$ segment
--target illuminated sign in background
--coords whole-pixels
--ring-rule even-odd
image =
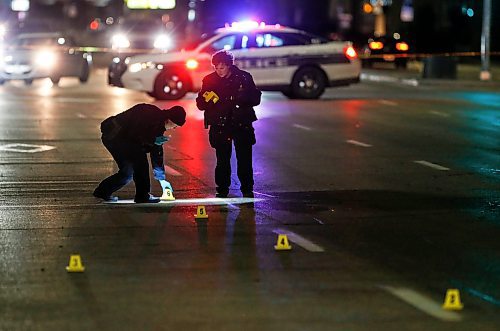
[[[125,2],[128,8],[133,9],[174,9],[176,5],[176,1],[174,0],[125,0]]]

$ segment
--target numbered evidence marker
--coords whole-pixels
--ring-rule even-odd
[[[459,291],[458,289],[448,289],[446,293],[445,300],[443,305],[443,309],[448,310],[459,310],[463,309],[463,304],[461,303]]]
[[[197,219],[204,219],[208,218],[208,215],[206,211],[205,206],[198,206],[197,209],[197,213],[193,216]]]
[[[171,201],[175,200],[175,196],[174,198],[172,191],[169,189],[165,189],[162,196],[161,196],[160,200]]]
[[[215,105],[219,99],[219,97],[215,92],[211,91],[207,91],[203,93],[203,96],[205,100],[205,102],[209,102],[211,100]]]
[[[85,268],[82,264],[81,258],[80,255],[74,254],[76,255],[71,255],[70,258],[69,264],[66,268],[67,271],[70,272],[84,272]]]
[[[277,245],[274,246],[275,250],[291,250],[292,248],[288,240],[287,235],[283,234],[279,234],[278,237],[277,241]]]

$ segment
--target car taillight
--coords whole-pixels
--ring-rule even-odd
[[[199,64],[197,60],[193,59],[190,59],[186,61],[186,67],[191,70],[194,70],[198,68]]]
[[[369,48],[373,50],[378,50],[383,48],[384,44],[381,42],[379,42],[373,41],[369,43]]]
[[[357,53],[353,47],[351,46],[347,46],[349,47],[344,48],[344,53],[348,59],[354,59],[358,57]]]
[[[399,42],[397,43],[396,44],[396,49],[400,51],[408,51],[409,49],[409,47],[407,43],[403,42]]]

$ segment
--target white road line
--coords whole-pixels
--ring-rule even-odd
[[[419,85],[419,84],[418,80],[414,79],[401,79],[401,83],[404,84],[412,86],[416,86],[415,87]]]
[[[277,196],[275,196],[267,194],[261,193],[254,191],[253,192],[254,194],[259,195],[260,195],[272,198],[277,198]]]
[[[297,124],[293,124],[293,127],[295,127],[303,130],[310,131],[312,130],[312,128],[305,126]]]
[[[442,171],[446,171],[450,170],[450,169],[437,164],[433,163],[423,160],[415,160],[414,162],[418,164],[432,168],[438,170]]]
[[[77,117],[83,119],[87,118],[87,116],[86,115],[81,113],[77,113]]]
[[[386,100],[379,100],[379,103],[386,105],[395,106],[399,105],[398,104],[397,102]]]
[[[166,165],[163,167],[165,168],[165,172],[170,175],[175,176],[182,176],[182,174],[174,169]]]
[[[100,181],[21,181],[13,182],[15,181],[6,182],[0,181],[0,185],[13,185],[17,184],[22,185],[36,185],[57,184],[93,184],[100,183]]]
[[[363,147],[371,147],[372,145],[361,142],[354,140],[346,140],[346,142],[351,144]]]
[[[431,299],[424,296],[413,290],[406,288],[399,288],[388,286],[379,286],[383,289],[400,299],[420,310],[436,318],[444,321],[455,322],[459,321],[463,318],[457,313],[452,311],[447,311],[442,308],[441,305],[435,302]]]
[[[436,111],[429,111],[429,113],[437,116],[444,117],[449,117],[451,116],[447,113]]]
[[[133,199],[121,199],[115,202],[102,202],[105,204],[121,205],[148,206],[148,207],[167,204],[170,205],[234,205],[238,204],[251,203],[263,200],[264,199],[254,198],[237,197],[233,198],[205,198],[183,199],[178,199],[171,201],[161,201],[158,203],[154,203],[138,204],[134,203]]]
[[[293,232],[282,229],[274,229],[273,232],[277,234],[284,234],[288,237],[289,241],[293,242],[294,243],[311,252],[324,252],[324,249],[320,246],[308,240]]]
[[[20,143],[16,143],[12,144],[9,144],[1,146],[0,145],[0,150],[5,151],[13,152],[28,153],[34,153],[47,151],[52,150],[56,148],[55,146],[43,145],[24,144]]]
[[[317,218],[312,218],[320,224],[324,225],[324,222]]]

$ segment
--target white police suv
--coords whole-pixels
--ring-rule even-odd
[[[231,50],[235,57],[235,64],[252,75],[257,86],[263,91],[280,91],[289,98],[315,99],[321,96],[326,87],[341,86],[359,82],[361,63],[351,43],[347,42],[329,41],[302,31],[277,25],[267,25],[255,22],[234,23],[211,34],[203,35],[200,40],[178,52],[162,54],[146,54],[129,57],[122,61],[117,59],[109,66],[108,81],[110,85],[146,92],[157,99],[168,100],[180,99],[188,92],[196,92],[201,88],[202,78],[213,71],[211,60],[212,54],[221,49]]]

